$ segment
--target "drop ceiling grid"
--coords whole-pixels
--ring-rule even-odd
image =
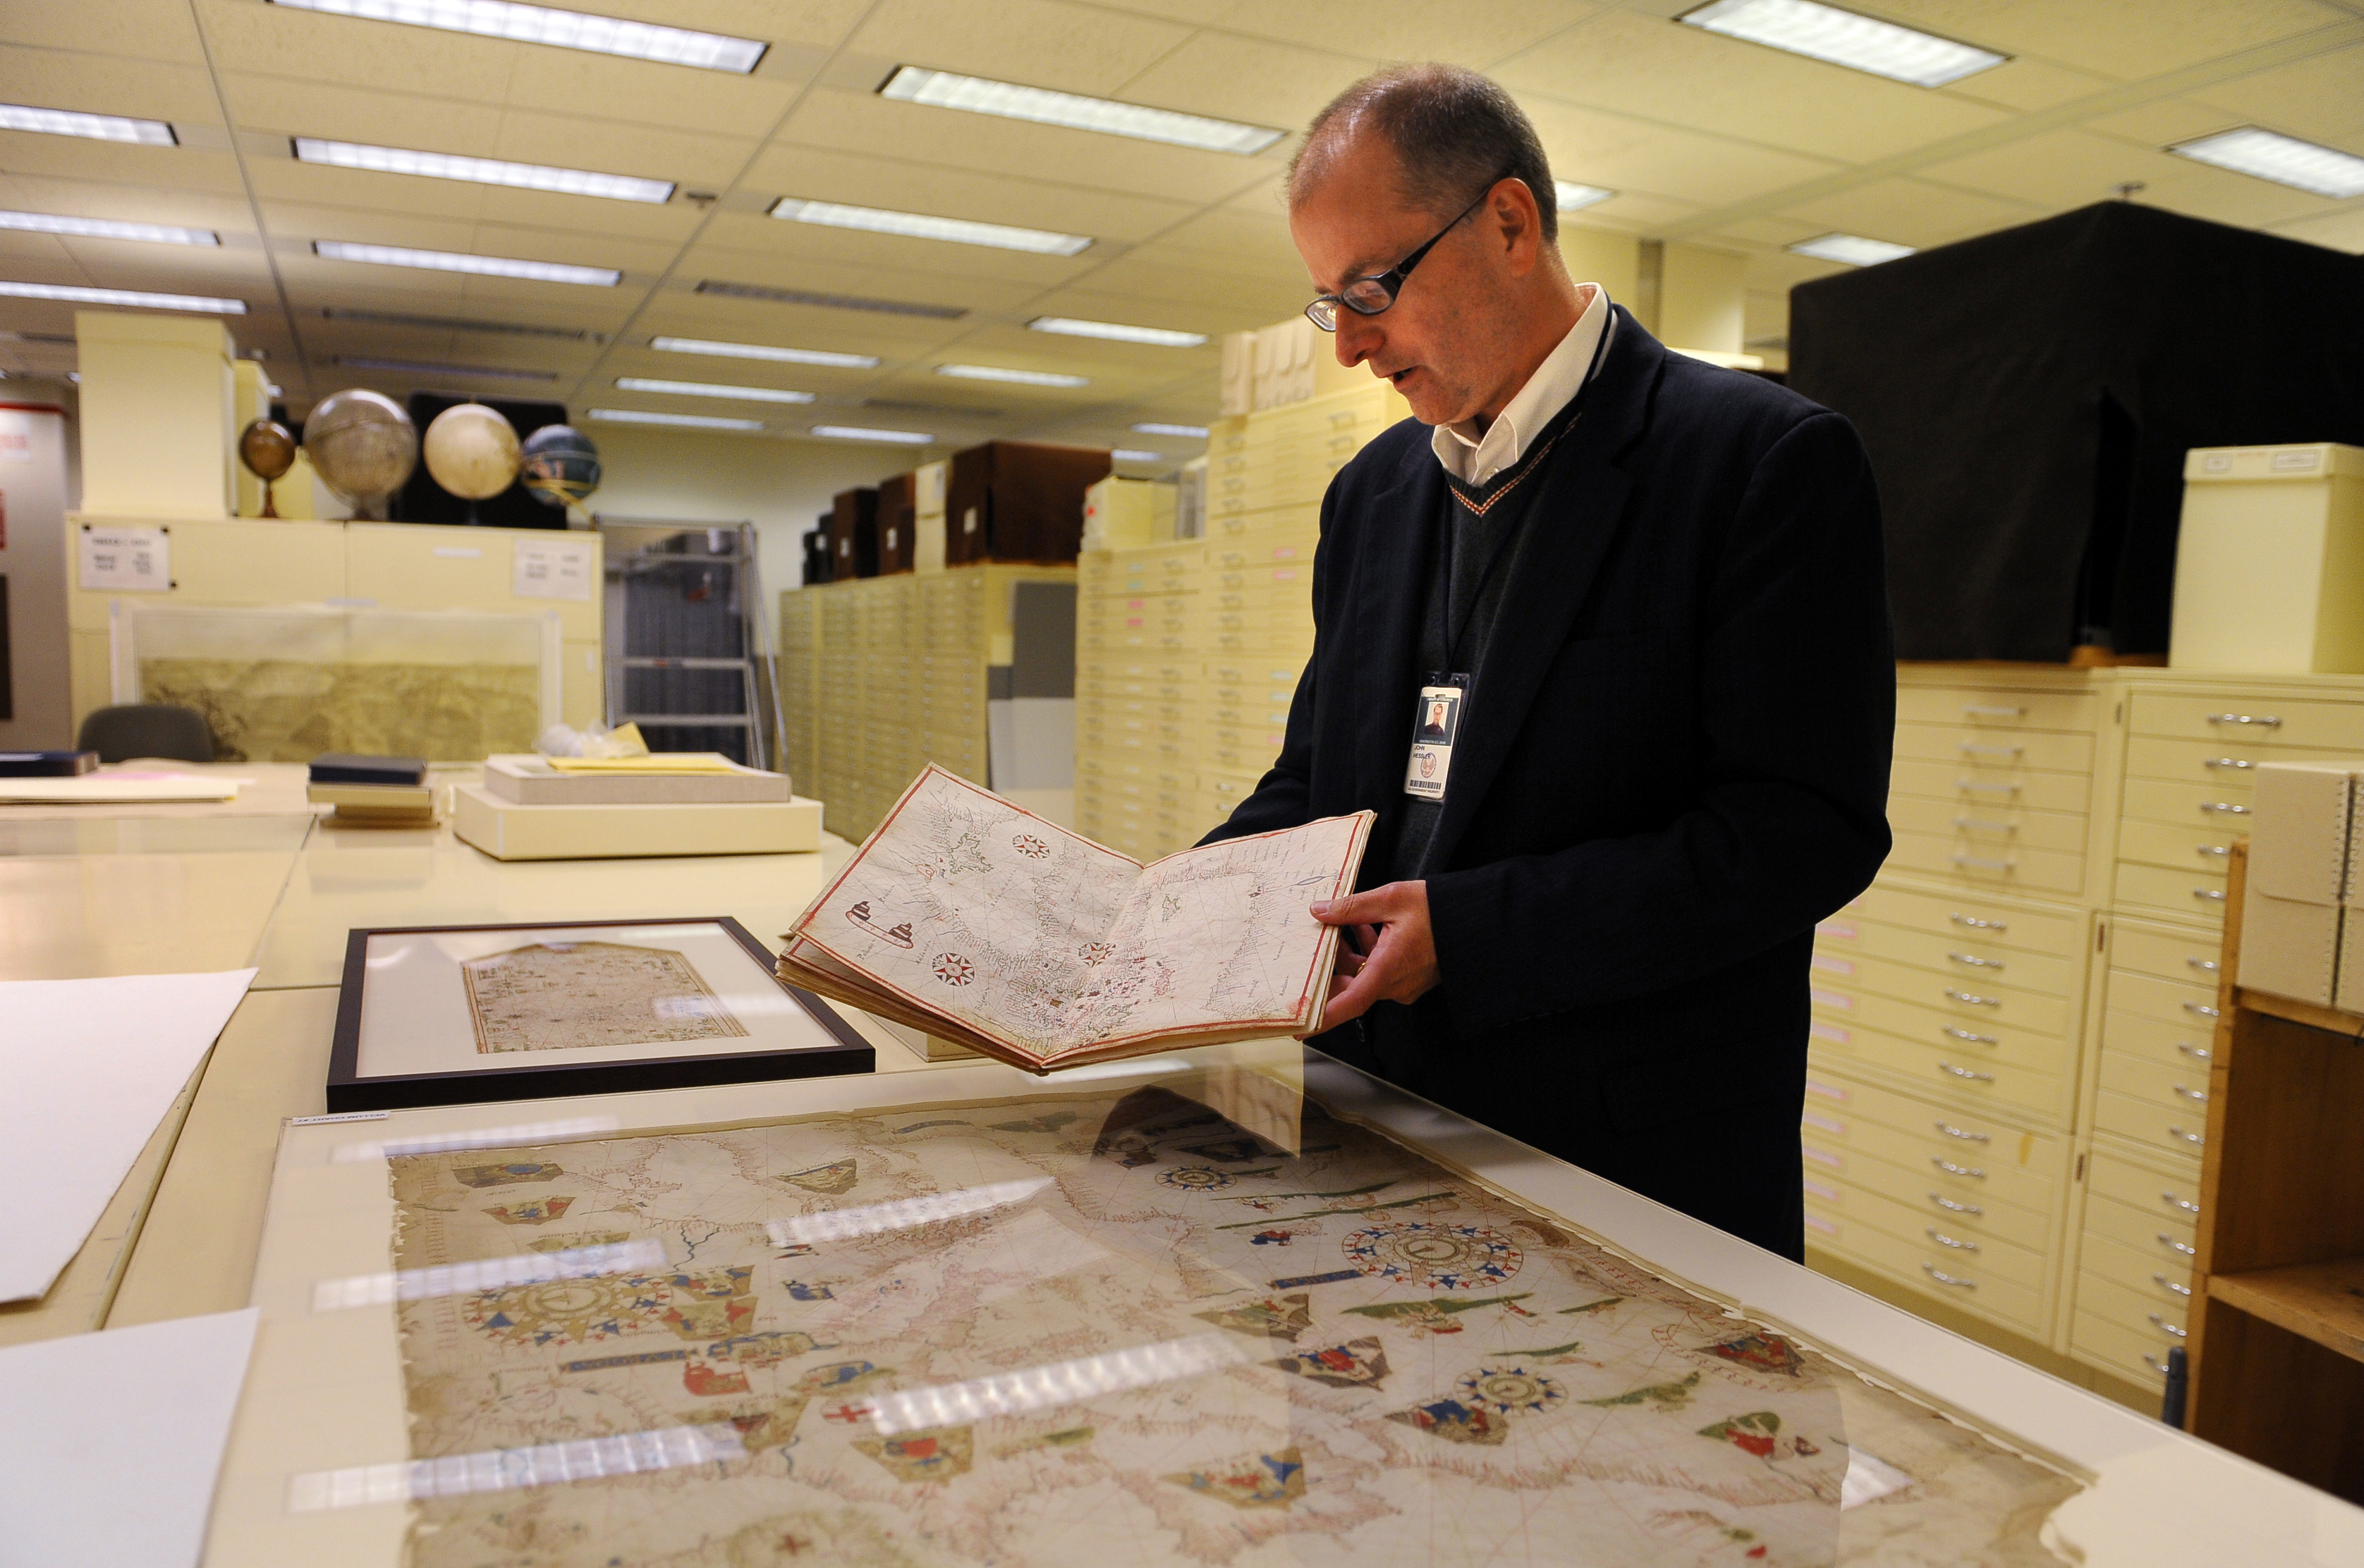
[[[328,352],[557,370],[572,402],[618,402],[616,374],[798,387],[834,406],[863,396],[1005,411],[1004,426],[1121,430],[1132,413],[1202,409],[1212,395],[1212,350],[1167,351],[1026,334],[1027,317],[1055,312],[1216,333],[1285,315],[1305,292],[1274,188],[1290,141],[1248,160],[882,101],[874,88],[901,61],[1290,128],[1380,57],[1447,57],[1495,71],[1530,106],[1560,173],[1619,190],[1579,225],[1694,239],[1746,254],[1751,336],[1774,318],[1790,281],[1832,270],[1779,248],[1839,223],[1932,244],[2100,198],[2121,169],[2163,206],[2364,249],[2364,203],[2334,204],[2166,156],[2161,142],[2251,118],[2339,146],[2364,135],[2364,31],[2358,6],[2295,0],[2165,6],[2151,0],[1882,0],[1861,8],[2013,54],[2007,66],[1931,93],[1673,26],[1674,0],[1511,0],[1487,8],[1381,7],[1348,39],[1327,0],[715,0],[694,24],[773,40],[763,66],[744,78],[301,12],[246,0],[140,0],[135,25],[95,41],[52,1],[0,16],[0,97],[174,119],[186,145],[169,150],[0,132],[0,193],[11,206],[206,225],[226,242],[208,253],[84,240],[0,249],[46,280],[163,288],[254,278],[240,342],[284,342],[246,200],[260,206],[304,334]],[[647,175],[723,195],[710,213],[299,165],[284,149],[297,133]],[[1068,260],[777,223],[762,212],[789,194],[1089,233],[1098,243]],[[621,267],[624,284],[608,291],[325,262],[309,250],[323,237]],[[597,346],[320,321],[319,309],[341,306],[558,322],[627,339]],[[695,294],[700,279],[964,306],[959,322],[865,317]],[[647,349],[660,331],[878,353],[875,373],[683,357]],[[957,354],[1093,376],[1076,392],[948,384],[932,367]],[[208,43],[253,189],[240,184],[203,62]],[[9,301],[0,325],[52,330],[69,309]],[[597,0],[597,10],[680,25],[677,5]],[[708,409],[705,400],[641,398],[638,406]]]

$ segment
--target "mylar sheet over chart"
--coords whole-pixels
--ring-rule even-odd
[[[2052,1563],[2037,1531],[2079,1483],[1611,1252],[1566,1222],[1503,1197],[1397,1140],[1304,1101],[1294,1150],[1268,1141],[1202,1104],[1242,1101],[1218,1067],[1180,1093],[1117,1087],[392,1161],[399,1270],[536,1254],[634,1259],[613,1271],[404,1301],[398,1308],[416,1458],[439,1460],[611,1438],[652,1453],[692,1432],[723,1440],[650,1473],[423,1498],[412,1545],[418,1564],[939,1565],[1544,1564]]]

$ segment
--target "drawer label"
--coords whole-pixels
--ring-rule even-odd
[[[1801,1178],[1802,1190],[1808,1195],[1826,1202],[1835,1204],[1841,1202],[1841,1195],[1837,1189],[1808,1178]]]
[[[1805,1084],[1806,1093],[1818,1095],[1845,1104],[1850,1098],[1847,1090],[1820,1084],[1809,1078]]]
[[[1853,962],[1816,952],[1811,959],[1812,967],[1832,973],[1849,975],[1855,973],[1856,966]]]
[[[1839,1226],[1835,1223],[1809,1213],[1803,1216],[1805,1225],[1810,1229],[1834,1237],[1840,1233]]]
[[[1852,997],[1840,994],[1820,990],[1810,990],[1810,999],[1813,1004],[1845,1010],[1852,1010],[1856,1004]]]
[[[1801,1151],[1803,1158],[1836,1170],[1844,1170],[1844,1161],[1840,1156],[1801,1144]]]
[[[1811,1020],[1809,1028],[1811,1036],[1843,1044],[1851,1041],[1851,1032],[1840,1027],[1819,1020]]]
[[[1811,1111],[1801,1112],[1801,1124],[1842,1137],[1847,1134],[1846,1124]]]
[[[1817,934],[1842,940],[1857,940],[1858,930],[1854,925],[1837,921],[1823,921],[1817,923],[1814,929]]]

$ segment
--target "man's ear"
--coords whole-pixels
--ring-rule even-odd
[[[1513,276],[1524,277],[1536,264],[1542,249],[1540,214],[1533,194],[1522,180],[1512,178],[1500,181],[1491,194],[1485,216],[1493,228]]]

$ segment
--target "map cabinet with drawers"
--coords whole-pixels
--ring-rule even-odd
[[[2364,676],[2200,676],[2182,671],[1989,665],[1902,665],[1889,809],[1895,846],[1872,887],[1819,927],[1811,977],[1810,1073],[1801,1133],[1810,1262],[2131,1403],[2156,1407],[2169,1350],[2187,1334],[2228,848],[2247,812],[2255,763],[2280,757],[2364,758]]]

